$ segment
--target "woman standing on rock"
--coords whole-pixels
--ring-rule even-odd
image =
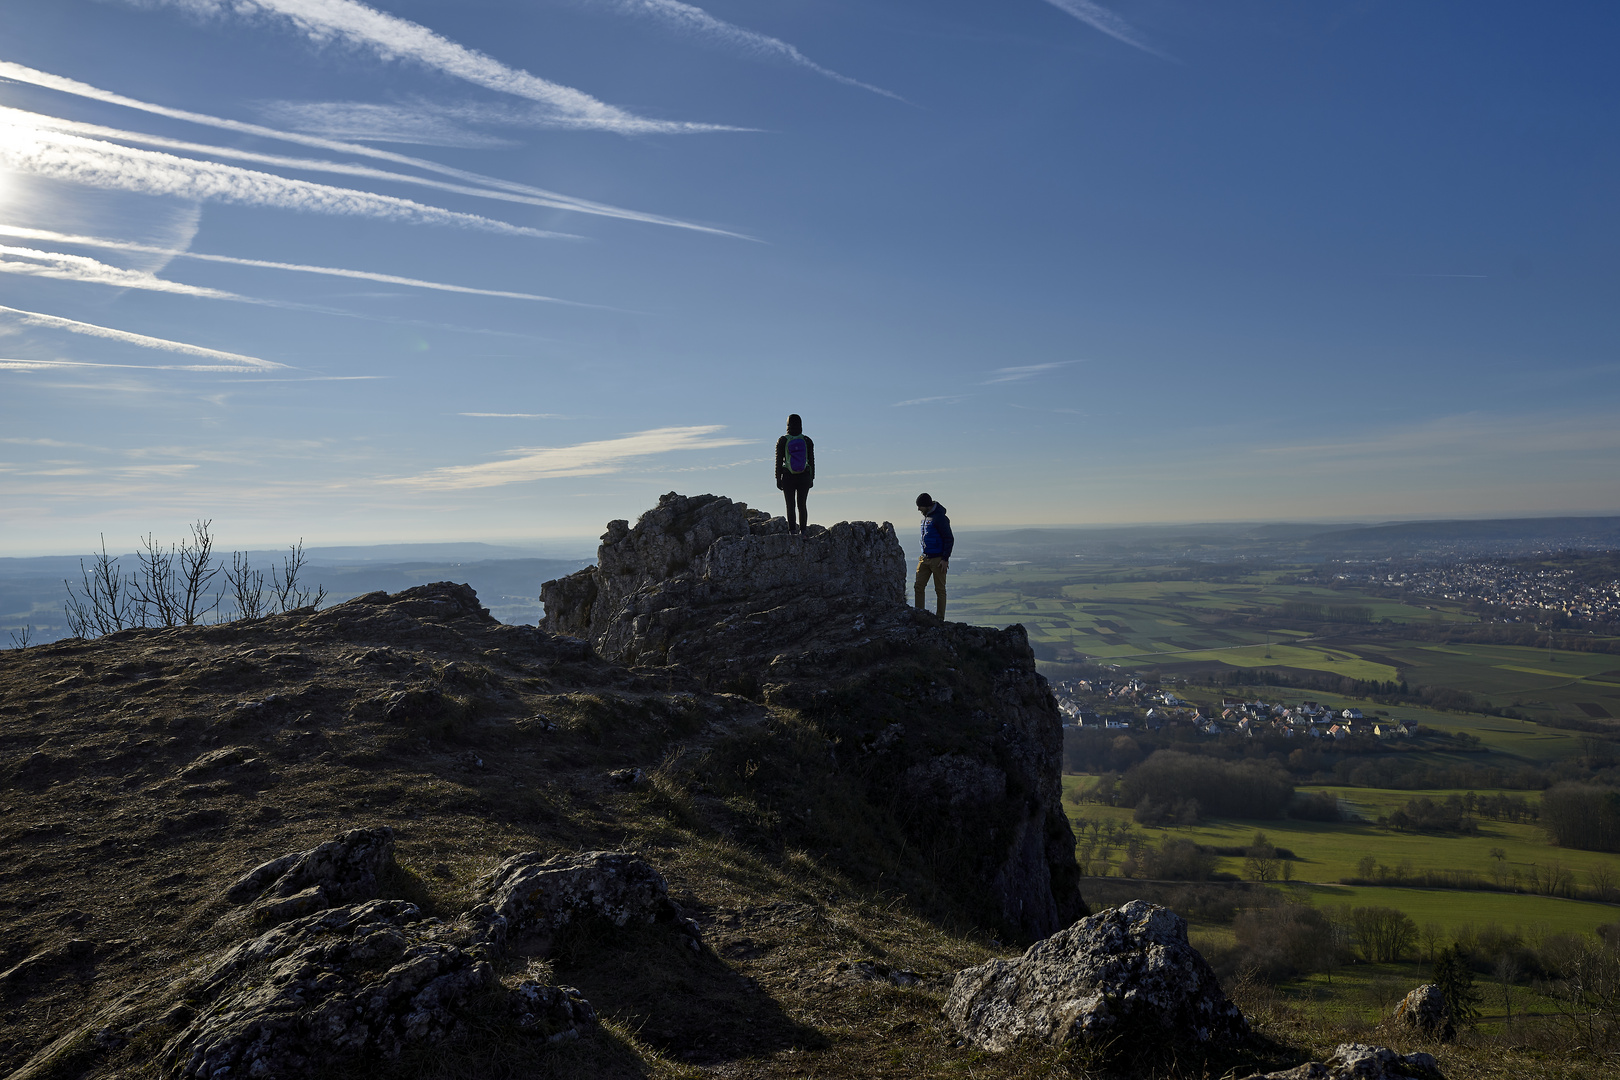
[[[815,465],[813,440],[803,434],[801,416],[792,413],[787,420],[787,433],[777,440],[775,455],[776,487],[785,494],[786,516],[790,533],[802,533],[808,524],[806,502],[809,489],[814,485]]]

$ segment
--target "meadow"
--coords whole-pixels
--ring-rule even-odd
[[[1587,933],[1604,924],[1620,922],[1620,905],[1524,892],[1414,888],[1340,884],[1340,879],[1357,877],[1359,861],[1369,854],[1388,869],[1463,870],[1489,880],[1499,872],[1507,885],[1515,872],[1527,884],[1532,866],[1541,878],[1553,865],[1572,872],[1577,885],[1590,888],[1593,872],[1607,869],[1620,876],[1620,860],[1613,855],[1551,847],[1537,824],[1479,820],[1479,836],[1448,836],[1394,831],[1369,821],[1320,822],[1253,819],[1209,819],[1195,826],[1145,827],[1133,824],[1131,809],[1074,801],[1095,777],[1065,775],[1065,806],[1072,825],[1083,838],[1087,822],[1098,821],[1131,827],[1155,845],[1168,838],[1182,838],[1209,847],[1248,846],[1259,831],[1276,847],[1291,850],[1294,880],[1275,886],[1299,901],[1318,906],[1390,906],[1406,912],[1416,923],[1435,922],[1451,934],[1468,923]],[[1421,792],[1306,785],[1300,792],[1331,791],[1369,817],[1392,810],[1421,795],[1442,800],[1448,791]],[[1219,858],[1215,871],[1243,877],[1244,856],[1230,855]],[[1116,844],[1106,857],[1115,872],[1126,852]],[[1534,802],[1538,792],[1505,792]]]
[[[1490,706],[1515,709],[1536,720],[1584,722],[1620,716],[1620,654],[1427,640],[1412,633],[1471,625],[1475,618],[1455,603],[1403,603],[1350,589],[1294,584],[1296,569],[1268,569],[1207,581],[1171,567],[1034,564],[1011,561],[998,567],[982,561],[952,578],[952,617],[993,625],[1023,624],[1049,677],[1065,677],[1074,663],[1116,664],[1131,671],[1152,669],[1196,683],[1222,671],[1265,668],[1296,675],[1311,673],[1464,691]],[[1321,622],[1308,631],[1280,617],[1289,604],[1320,605],[1361,621]]]

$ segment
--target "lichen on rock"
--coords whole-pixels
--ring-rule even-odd
[[[349,830],[315,848],[269,860],[244,875],[227,890],[227,899],[236,904],[255,902],[249,917],[258,925],[270,925],[327,908],[377,898],[381,880],[393,861],[394,837],[392,829],[385,827]]]
[[[1406,995],[1393,1011],[1391,1018],[1397,1025],[1412,1028],[1424,1035],[1443,1040],[1449,1040],[1455,1036],[1456,1028],[1443,992],[1437,984],[1429,983],[1416,987]]]
[[[1433,1080],[1441,1075],[1434,1056],[1421,1052],[1404,1055],[1385,1047],[1350,1043],[1339,1045],[1326,1062],[1311,1062],[1291,1069],[1252,1076],[1249,1080]]]
[[[1226,997],[1211,967],[1188,943],[1185,920],[1168,909],[1139,900],[1093,915],[1034,945],[1016,960],[997,959],[957,973],[943,1013],[964,1037],[982,1049],[1001,1052],[1030,1041],[1067,1044],[1106,1053],[1121,1049],[1118,1042],[1150,1040],[1159,1047],[1209,1050],[1239,1046],[1249,1038],[1249,1027],[1238,1008]]]
[[[548,935],[580,919],[602,919],[619,928],[633,922],[673,921],[695,939],[698,930],[669,896],[666,881],[656,868],[628,852],[595,851],[580,854],[547,856],[534,851],[513,856],[476,883],[485,900],[465,916],[486,948],[502,950],[509,940]]]
[[[396,1057],[409,1045],[437,1041],[455,1033],[462,1022],[460,1012],[469,999],[495,985],[493,967],[447,940],[447,927],[442,921],[424,918],[416,905],[397,900],[375,900],[334,908],[285,923],[231,949],[206,972],[190,993],[197,1003],[197,1015],[165,1046],[162,1056],[164,1076],[184,1079],[227,1076],[297,1077],[311,1075],[334,1058],[369,1056]]]
[[[684,496],[670,491],[632,527],[624,520],[610,522],[599,547],[597,565],[542,585],[543,629],[587,639],[606,658],[636,663],[663,663],[671,642],[689,622],[693,609],[746,598],[757,603],[785,591],[797,596],[852,596],[902,602],[905,559],[891,524],[842,522],[830,527],[812,526],[803,534],[788,534],[785,522],[719,495]]]

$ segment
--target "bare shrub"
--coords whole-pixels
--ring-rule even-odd
[[[178,544],[160,545],[151,533],[141,538],[134,569],[127,574],[117,558],[108,555],[103,535],[101,553],[94,555],[88,567],[81,559],[81,582],[64,581],[68,595],[63,606],[72,635],[81,638],[97,637],[128,628],[193,626],[213,614],[216,619],[228,595],[234,602],[234,618],[256,618],[274,611],[284,612],[320,604],[327,594],[323,586],[306,587],[300,578],[307,564],[302,540],[291,546],[280,567],[271,566],[268,589],[264,571],[253,568],[244,552],[233,552],[231,566],[215,564],[211,519],[201,519],[191,525],[191,535]],[[211,593],[211,584],[222,574],[226,587]]]
[[[141,540],[141,550],[137,552],[137,570],[130,580],[130,588],[139,611],[140,626],[192,626],[217,607],[220,598],[216,596],[211,604],[205,603],[209,584],[222,569],[212,563],[213,541],[210,519],[201,519],[191,525],[191,537],[165,549],[157,544],[151,533]]]
[[[305,565],[305,555],[301,538],[296,544],[290,546],[289,554],[284,556],[281,570],[271,567],[272,589],[279,611],[283,612],[313,605],[318,606],[327,593],[324,587],[318,587],[313,591],[303,589],[299,581],[299,576]]]
[[[71,581],[63,580],[69,596],[64,604],[64,611],[73,637],[86,638],[113,633],[135,624],[134,601],[118,560],[108,555],[103,534],[101,552],[93,557],[89,568],[80,560],[81,582],[77,591]]]
[[[246,555],[241,552],[233,552],[232,566],[225,570],[226,579],[232,591],[237,618],[254,619],[265,613],[264,572],[252,568]]]

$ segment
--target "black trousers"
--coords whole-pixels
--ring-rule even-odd
[[[790,531],[797,530],[801,531],[808,523],[806,504],[807,495],[812,483],[807,477],[788,474],[783,477],[783,491],[786,507],[786,518],[790,526]]]

